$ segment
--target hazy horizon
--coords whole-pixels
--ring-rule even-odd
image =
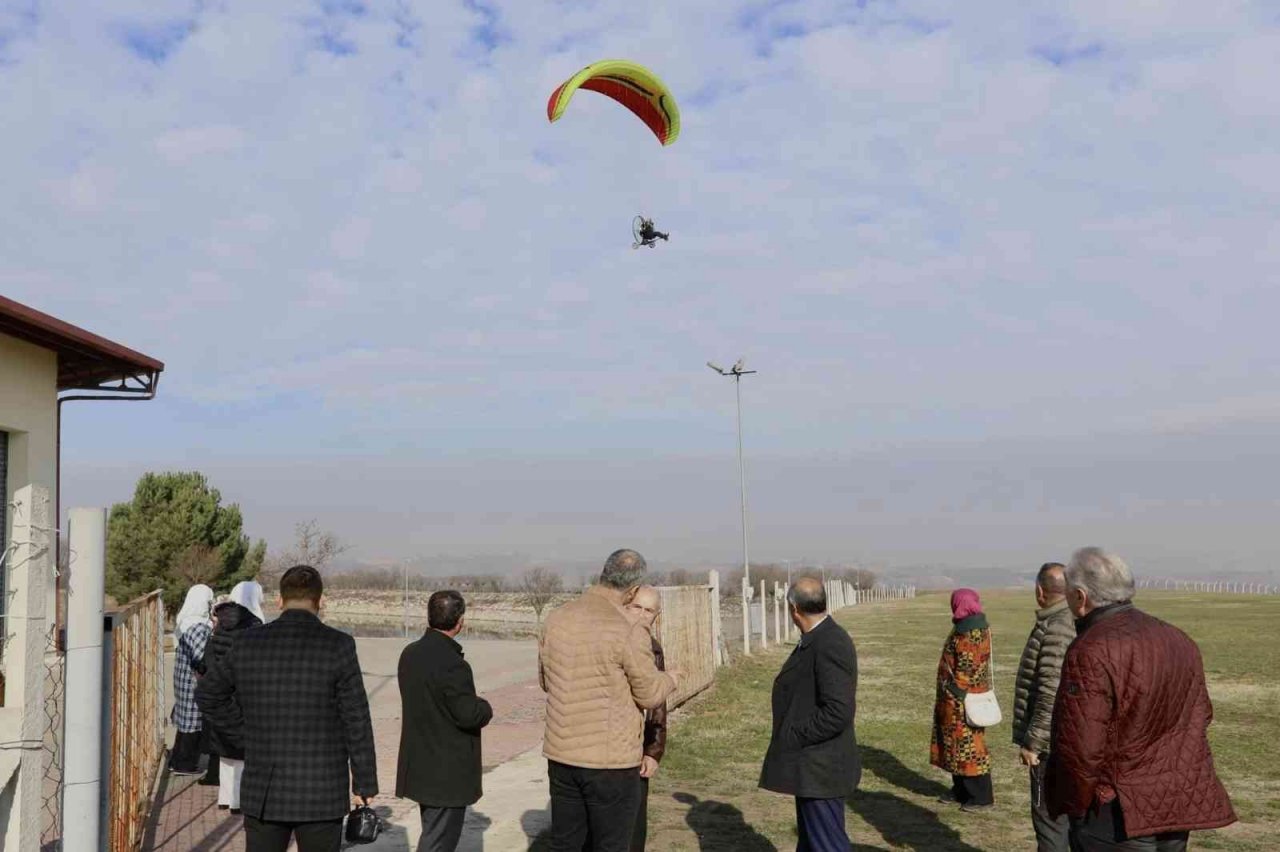
[[[1226,574],[1262,574],[1280,580],[1280,539],[1262,536],[1280,504],[1271,487],[1280,470],[1270,422],[1215,432],[1115,435],[1075,439],[918,444],[861,453],[785,456],[748,453],[749,524],[752,562],[856,562],[902,574],[909,569],[1028,571],[1047,560],[1065,560],[1074,548],[1097,543],[1122,554],[1141,576],[1210,578]],[[519,555],[515,560],[592,566],[617,546],[637,547],[656,566],[741,563],[736,456],[701,457],[648,456],[622,451],[592,456],[495,457],[491,454],[276,456],[252,459],[205,453],[169,463],[104,465],[74,451],[64,470],[66,500],[102,505],[129,498],[136,477],[145,469],[199,469],[246,514],[246,531],[276,547],[288,544],[294,523],[313,518],[353,548],[344,558],[352,563],[385,564],[407,559]]]

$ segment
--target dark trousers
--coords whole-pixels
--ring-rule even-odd
[[[455,852],[460,841],[466,814],[466,807],[435,807],[420,804],[420,810],[422,833],[416,852]]]
[[[551,852],[627,852],[632,839],[638,808],[641,788],[638,767],[625,769],[586,769],[548,761],[552,821]],[[585,846],[590,836],[591,846]]]
[[[202,740],[202,731],[186,732],[179,731],[176,735],[173,749],[171,753],[169,764],[171,770],[189,772],[198,772],[199,768]]]
[[[795,804],[798,834],[797,852],[849,852],[851,847],[845,824],[846,802],[844,798],[828,799],[802,798],[797,796]]]
[[[1035,766],[1029,767],[1030,791],[1032,824],[1037,838],[1037,852],[1069,852],[1069,819],[1065,814],[1055,819],[1049,815],[1044,796],[1044,776],[1047,766],[1048,755],[1040,755],[1040,762]]]
[[[638,807],[632,839],[630,848],[632,852],[644,852],[647,841],[647,804],[649,792],[649,779],[641,777],[640,782],[640,790]]]
[[[969,776],[953,775],[953,797],[962,805],[968,804],[977,806],[994,804],[994,796],[991,775],[989,773],[978,776]]]
[[[1121,808],[1118,799],[1107,804],[1090,809],[1084,817],[1070,819],[1070,852],[1185,852],[1190,834],[1184,831],[1144,837],[1129,838],[1125,832]]]
[[[316,822],[292,823],[260,820],[246,814],[244,820],[246,843],[246,852],[286,852],[291,837],[296,840],[298,852],[340,852],[343,832],[343,818]]]

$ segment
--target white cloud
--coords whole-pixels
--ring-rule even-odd
[[[2,243],[7,268],[25,271],[5,291],[168,361],[164,393],[182,400],[208,400],[211,389],[237,387],[245,405],[271,407],[280,395],[325,401],[364,385],[355,371],[287,368],[265,383],[243,383],[246,373],[314,362],[317,350],[415,352],[386,369],[393,387],[426,380],[458,424],[484,424],[493,414],[470,390],[480,381],[530,425],[576,410],[584,434],[645,413],[616,397],[618,377],[645,365],[644,406],[675,398],[691,443],[720,427],[700,366],[707,358],[746,354],[763,369],[755,390],[761,426],[780,447],[959,434],[1077,433],[1249,395],[1259,370],[1273,367],[1265,318],[1280,310],[1273,213],[1280,188],[1280,111],[1276,100],[1280,29],[1262,4],[1091,3],[963,10],[942,2],[846,3],[515,4],[491,23],[461,2],[413,2],[327,16],[312,3],[258,4],[237,1],[194,8],[190,26],[150,6],[46,15],[2,50],[0,109],[17,116],[0,145],[14,171]],[[590,59],[628,55],[652,64],[680,96],[684,136],[664,149],[622,108],[586,91],[554,126],[543,113],[549,89]],[[673,238],[653,251],[630,251],[629,218],[648,211]],[[120,307],[109,312],[85,308],[85,281]],[[417,413],[389,405],[386,427],[414,428]],[[142,57],[121,38],[122,21],[145,35]],[[224,345],[228,328],[249,345]]]
[[[182,165],[206,159],[212,155],[226,154],[241,149],[245,142],[245,133],[237,127],[222,125],[214,125],[170,130],[158,136],[155,142],[156,150],[170,163]]]
[[[344,260],[358,260],[363,256],[372,234],[373,224],[370,219],[363,217],[357,217],[343,223],[333,230],[330,237],[330,243],[333,253]]]

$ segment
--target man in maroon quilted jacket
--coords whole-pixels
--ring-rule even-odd
[[[1096,547],[1077,550],[1066,570],[1068,603],[1077,619],[1077,637],[1066,654],[1054,711],[1046,792],[1050,814],[1070,816],[1070,839],[1072,851],[1184,852],[1191,830],[1219,828],[1237,820],[1228,797],[1216,774],[1207,738],[1212,712],[1199,647],[1182,631],[1133,607],[1134,577],[1123,560]]]

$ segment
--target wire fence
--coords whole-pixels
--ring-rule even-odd
[[[136,852],[141,846],[155,785],[164,755],[164,606],[160,591],[155,591],[110,614],[110,665],[109,765],[107,782],[108,810],[104,824],[108,837],[108,852]]]
[[[1270,595],[1280,594],[1280,586],[1256,582],[1212,580],[1197,580],[1162,578],[1146,578],[1137,581],[1137,587],[1149,589],[1186,591],[1221,594]]]
[[[62,803],[64,759],[65,678],[65,655],[59,647],[56,631],[52,631],[45,656],[43,759],[43,778],[41,820],[41,852],[60,852],[62,845],[63,824]]]

